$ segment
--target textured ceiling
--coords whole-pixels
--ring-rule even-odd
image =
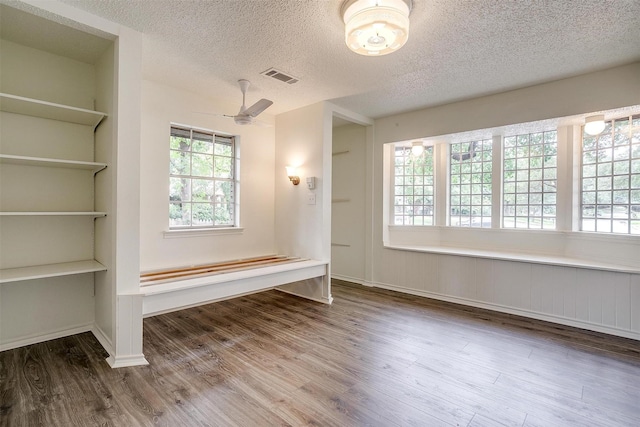
[[[532,85],[640,60],[640,1],[636,0],[521,0],[413,0],[409,41],[400,51],[381,57],[363,57],[350,52],[345,45],[339,0],[200,0],[62,0],[63,2],[144,33],[143,64],[145,78],[221,99],[239,99],[240,93],[236,81],[242,77],[253,83],[248,93],[248,104],[262,97],[275,101],[269,112],[275,114],[324,100],[331,100],[338,105],[373,118]],[[290,85],[259,75],[272,66],[301,79],[297,84]]]

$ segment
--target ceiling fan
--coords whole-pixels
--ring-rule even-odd
[[[261,99],[249,107],[246,107],[245,100],[246,96],[246,92],[250,85],[249,81],[245,79],[241,79],[237,81],[239,83],[243,98],[242,105],[239,111],[236,115],[232,115],[214,114],[225,117],[233,118],[235,123],[239,125],[258,124],[258,122],[254,122],[254,118],[257,116],[273,104],[273,101],[266,99]],[[201,113],[204,114],[212,114],[210,113]]]

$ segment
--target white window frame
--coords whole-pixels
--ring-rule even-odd
[[[640,223],[640,204],[632,202],[632,196],[640,193],[640,186],[635,187],[634,181],[640,180],[640,169],[633,169],[634,166],[640,163],[640,136],[635,141],[632,134],[634,121],[640,126],[640,115],[630,115],[607,120],[605,129],[600,135],[592,136],[586,135],[583,128],[580,140],[580,170],[578,191],[580,200],[578,212],[580,231],[602,234],[628,235],[635,236],[640,235],[640,230],[634,232],[634,225]],[[615,123],[628,120],[628,134],[623,137],[627,144],[616,144],[617,133]],[[616,149],[628,147],[629,153],[628,159],[616,158]],[[616,203],[614,199],[615,192],[627,193],[627,202]],[[621,208],[627,207],[627,216],[616,218],[615,213],[616,207]],[[585,152],[595,153],[595,163],[585,163]],[[597,145],[604,136],[610,136],[611,146]],[[616,180],[626,180],[628,184],[625,188],[615,189]],[[594,216],[584,217],[585,206],[593,206]],[[585,138],[592,139],[596,144],[594,148],[585,149]],[[609,209],[609,217],[599,218],[600,206],[604,209]],[[605,155],[605,151],[610,151],[611,157],[604,162],[600,157],[598,151]],[[606,204],[600,197],[601,193],[604,196],[609,195],[611,200]],[[585,220],[594,220],[593,227],[585,227]],[[585,178],[585,169],[593,166],[594,176],[590,171]],[[583,200],[587,194],[593,194],[593,199]],[[626,231],[621,231],[621,227],[626,220]],[[626,165],[628,172],[621,171]],[[585,191],[585,185],[589,185],[589,190]],[[603,227],[608,222],[610,227]],[[609,165],[611,170],[606,172]],[[591,184],[595,185],[591,191]],[[618,226],[616,231],[616,221]]]
[[[448,145],[448,183],[447,197],[448,201],[447,218],[447,224],[452,227],[475,228],[492,228],[492,223],[494,190],[493,185],[493,139],[487,138],[463,142],[455,142]],[[481,181],[486,173],[492,177],[488,185],[490,192],[485,191],[486,183],[476,182],[479,175]],[[462,222],[462,218],[467,218],[469,222],[465,225],[460,223],[454,224],[455,216]],[[482,158],[483,152],[491,152],[489,160]],[[462,215],[462,208],[469,208],[468,214]],[[469,174],[462,170],[465,165],[469,165]],[[474,187],[480,186],[480,192],[474,192]],[[453,215],[453,210],[457,208],[459,215]],[[474,223],[474,219],[479,219],[480,223]],[[464,202],[468,198],[468,203]],[[454,191],[457,186],[458,190]]]
[[[424,181],[425,175],[422,176],[418,183],[410,183],[405,181],[415,179],[418,175],[404,172],[401,176],[404,182],[400,183],[396,182],[396,168],[402,167],[404,169],[405,165],[396,165],[396,154],[397,150],[404,150],[403,158],[415,158],[415,154],[411,154],[411,145],[399,143],[397,144],[391,144],[391,166],[392,170],[390,187],[391,191],[390,208],[391,208],[390,217],[392,224],[402,226],[431,226],[435,225],[436,211],[436,168],[435,164],[436,160],[436,151],[434,145],[424,146],[425,153],[421,154],[423,157],[427,151],[431,152],[433,174],[430,179],[427,176],[427,182]],[[422,218],[422,223],[416,224],[415,217],[411,216],[412,220],[410,225],[405,223],[406,219],[410,217],[405,212],[409,207],[421,209],[422,214],[416,217]],[[414,203],[408,204],[404,201],[401,203],[395,203],[400,199],[407,197],[413,198],[417,196],[421,198],[422,203],[415,204],[415,198]],[[405,189],[410,187],[413,191],[417,188],[421,188],[421,194],[415,194],[407,195]],[[397,216],[403,217],[402,224],[397,224]],[[398,186],[403,188],[402,194],[396,194]],[[424,224],[424,218],[431,218],[430,224]],[[431,214],[424,214],[425,209],[429,209]],[[431,203],[426,203],[426,198],[430,198]],[[432,189],[430,194],[427,192],[429,187]],[[398,212],[399,208],[403,212]]]
[[[558,149],[558,130],[554,129],[508,135],[503,138],[502,159],[502,166],[503,185],[501,194],[503,206],[501,214],[501,227],[505,229],[550,230],[557,230]],[[542,149],[552,143],[556,152],[553,161],[547,162],[542,152],[536,156],[531,154],[532,147],[536,146]],[[514,202],[513,207],[514,215],[506,215],[506,198],[512,198]],[[512,170],[515,174],[513,180],[507,181],[506,172]],[[506,218],[513,219],[513,226],[506,226]],[[531,143],[533,138],[540,136],[540,144]],[[539,159],[540,163],[532,167],[532,159]],[[513,157],[505,155],[507,150],[515,152]],[[525,226],[518,222],[519,218],[527,220]],[[508,160],[515,169],[506,169]],[[545,219],[552,220],[553,227],[545,223]],[[539,210],[540,214],[532,215],[532,210]],[[539,176],[531,177],[532,172],[539,172]],[[521,145],[519,141],[527,139],[526,145]],[[552,216],[544,213],[549,210],[553,210]],[[539,226],[533,226],[538,218],[540,221]],[[555,182],[555,187],[550,186],[548,182]],[[511,139],[515,140],[513,146],[509,145]],[[548,191],[552,187],[555,191]],[[539,188],[533,186],[539,184]],[[521,189],[526,187],[526,191]]]
[[[200,128],[187,125],[172,123],[170,127],[170,138],[175,129],[189,132],[190,137],[193,141],[193,133],[195,132],[211,136],[214,147],[214,152],[211,154],[212,166],[215,167],[216,158],[220,158],[231,159],[231,178],[219,177],[206,177],[193,175],[193,170],[190,175],[183,175],[173,174],[169,170],[169,180],[175,178],[211,181],[215,192],[216,183],[223,183],[227,182],[231,184],[231,209],[230,216],[232,221],[228,223],[220,223],[216,224],[215,215],[216,201],[210,202],[214,213],[213,224],[198,224],[194,225],[192,220],[190,225],[171,225],[171,219],[168,214],[169,226],[169,230],[165,233],[165,237],[175,237],[179,235],[189,236],[190,235],[204,235],[212,232],[219,233],[231,229],[241,231],[239,223],[239,153],[236,136],[218,133],[208,129]],[[215,147],[216,142],[221,143],[230,144],[231,148],[231,156],[227,156],[219,154],[215,154]],[[168,196],[168,202],[169,212],[172,204],[181,203],[187,203],[191,205],[195,202],[191,200],[180,202],[174,201]],[[190,162],[192,162],[194,152],[189,149],[190,157]],[[173,150],[169,144],[169,153],[179,150]],[[192,208],[190,213],[193,214]]]

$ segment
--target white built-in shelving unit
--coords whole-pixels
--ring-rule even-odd
[[[94,130],[106,116],[105,113],[5,93],[0,93],[0,111],[43,119],[46,119],[86,126]],[[32,265],[14,268],[0,268],[0,283],[39,279],[94,272],[107,270],[105,266],[93,259],[85,260],[71,260],[67,262],[50,264]],[[22,167],[36,167],[41,168],[81,170],[90,171],[94,175],[108,166],[104,163],[57,158],[39,157],[0,153],[0,166],[7,165]],[[84,211],[10,210],[12,211],[0,211],[0,217],[88,217],[97,218],[107,216],[106,212]],[[11,242],[3,242],[3,250],[10,250]],[[19,181],[3,185],[20,185]],[[66,191],[63,187],[59,191]]]
[[[110,354],[115,340],[116,287],[115,238],[116,223],[118,122],[115,118],[118,75],[116,34],[91,31],[89,22],[75,23],[75,11],[68,16],[27,7],[20,2],[0,2],[0,14],[4,24],[0,38],[0,211],[0,352],[18,347],[84,332],[92,331]]]

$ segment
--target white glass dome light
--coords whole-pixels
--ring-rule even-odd
[[[412,141],[411,152],[412,154],[417,157],[421,156],[424,152],[425,149],[424,144],[422,141],[414,141],[413,143]]]
[[[391,53],[399,49],[407,42],[409,33],[409,15],[411,8],[411,0],[349,0],[343,5],[342,13],[345,24],[345,41],[348,47],[356,53],[367,56],[379,56]]]
[[[590,116],[585,118],[584,132],[589,135],[594,136],[600,134],[605,128],[604,115],[596,115]]]

